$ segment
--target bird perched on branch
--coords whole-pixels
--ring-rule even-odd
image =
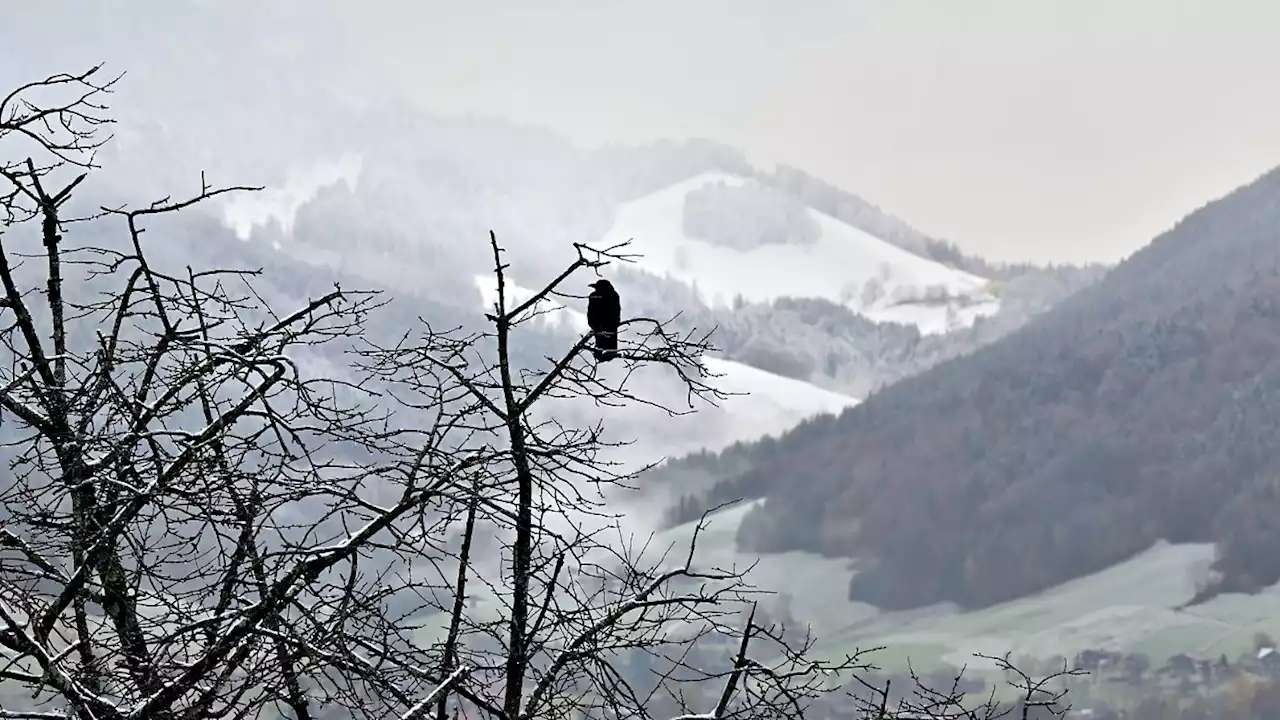
[[[621,321],[620,298],[610,281],[601,279],[590,285],[592,291],[588,299],[587,316],[588,326],[593,332],[595,349],[594,355],[597,362],[606,362],[617,357],[618,338],[617,333]]]

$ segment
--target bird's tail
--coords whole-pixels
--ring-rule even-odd
[[[617,334],[613,332],[606,332],[602,331],[594,333],[594,342],[595,346],[593,354],[597,362],[606,362],[618,357],[617,348]]]

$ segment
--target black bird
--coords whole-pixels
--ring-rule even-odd
[[[617,334],[621,319],[620,298],[610,281],[601,279],[589,286],[594,289],[588,298],[587,317],[588,325],[593,332],[595,348],[594,355],[597,362],[605,362],[617,357],[618,338]]]

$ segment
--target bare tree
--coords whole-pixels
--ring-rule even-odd
[[[433,610],[444,634],[440,650],[429,649],[423,663],[439,663],[438,677],[464,666],[470,669],[466,685],[475,696],[460,698],[462,710],[502,718],[651,717],[665,708],[671,718],[800,717],[808,701],[839,686],[829,681],[860,664],[854,656],[823,664],[803,657],[807,647],[788,647],[775,627],[761,626],[741,611],[753,600],[744,569],[705,566],[696,557],[701,524],[687,547],[654,548],[629,536],[610,502],[625,494],[642,468],[620,467],[601,452],[615,444],[603,426],[570,427],[538,409],[547,399],[563,399],[609,406],[654,402],[633,386],[637,368],[658,365],[681,379],[686,390],[686,407],[663,408],[673,414],[695,411],[699,403],[722,399],[702,358],[710,349],[707,332],[673,333],[669,319],[631,318],[622,322],[620,365],[597,366],[584,351],[591,339],[586,332],[560,355],[522,366],[512,351],[522,327],[555,307],[573,278],[629,259],[626,244],[602,249],[579,244],[567,269],[540,289],[516,300],[500,244],[490,235],[497,294],[487,330],[475,333],[437,332],[427,323],[388,348],[371,347],[365,354],[365,368],[400,406],[467,420],[449,424],[456,437],[447,454],[487,459],[466,495],[450,493],[455,514],[467,513],[460,562],[453,563],[454,582]],[[483,532],[503,564],[477,562],[471,555],[477,532]],[[711,667],[689,662],[690,651],[701,647],[719,655]],[[463,595],[485,599],[494,613],[467,613]],[[762,654],[747,653],[751,640]],[[436,717],[448,712],[441,700]]]
[[[581,276],[628,260],[627,247],[575,246],[566,270],[525,299],[514,301],[501,245],[490,235],[498,301],[476,327],[439,331],[427,321],[382,341],[369,321],[384,303],[377,295],[335,288],[288,313],[276,313],[255,289],[253,271],[167,267],[148,251],[144,233],[185,208],[238,188],[201,187],[190,199],[70,215],[70,198],[90,170],[108,122],[103,101],[113,85],[95,69],[26,85],[0,101],[0,151],[29,151],[0,166],[0,252],[1,314],[0,408],[10,420],[0,432],[13,473],[0,487],[0,684],[23,689],[23,708],[9,695],[0,716],[16,718],[489,717],[510,720],[576,718],[800,718],[866,664],[860,652],[821,662],[810,656],[813,636],[757,621],[747,568],[709,566],[698,558],[702,522],[686,547],[657,547],[629,536],[616,506],[642,468],[620,466],[603,453],[617,443],[600,423],[582,428],[558,420],[547,401],[606,405],[654,403],[634,382],[638,367],[658,368],[680,379],[689,401],[672,415],[721,398],[703,360],[710,334],[674,332],[668,319],[634,318],[624,321],[620,362],[598,368],[584,351],[590,334],[538,363],[519,354],[520,332]],[[118,226],[119,242],[77,243],[77,227]],[[338,377],[316,377],[302,360],[348,358]]]
[[[908,665],[906,687],[896,690],[888,678],[874,683],[869,675],[855,675],[846,694],[853,712],[847,715],[870,719],[893,718],[920,720],[1043,720],[1064,718],[1070,711],[1062,681],[1084,674],[1082,670],[1068,670],[1066,664],[1044,676],[1034,676],[1011,664],[1008,655],[1002,657],[977,653],[974,657],[991,665],[1003,679],[1003,686],[988,684],[965,677],[966,667],[951,675],[943,674],[934,678],[921,677]]]
[[[244,714],[280,701],[307,717],[306,677],[290,626],[300,611],[318,617],[316,581],[347,562],[386,525],[420,503],[434,485],[420,487],[335,542],[321,535],[333,521],[296,525],[288,516],[324,505],[331,490],[376,475],[378,469],[352,465],[325,443],[377,450],[378,414],[336,402],[335,382],[305,378],[290,353],[352,335],[374,304],[372,296],[337,289],[284,316],[276,316],[253,295],[250,273],[212,269],[175,274],[149,262],[143,237],[148,225],[186,207],[237,188],[214,189],[205,184],[187,201],[163,200],[141,209],[108,208],[79,218],[64,215],[72,192],[88,175],[108,122],[102,102],[116,80],[99,82],[100,67],[78,75],[58,75],[24,86],[0,100],[0,148],[29,154],[0,165],[6,185],[0,229],[0,304],[8,317],[0,335],[9,368],[0,370],[0,406],[18,425],[5,439],[13,475],[3,488],[4,526],[0,533],[0,642],[6,657],[0,679],[26,684],[38,706],[45,699],[80,717],[210,717]],[[75,223],[118,223],[123,241],[107,246],[76,246],[62,236]]]

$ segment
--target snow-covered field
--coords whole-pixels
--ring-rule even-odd
[[[1157,664],[1177,653],[1225,654],[1232,659],[1251,648],[1254,632],[1280,633],[1280,589],[1274,588],[1256,596],[1226,595],[1185,611],[1176,609],[1194,595],[1197,581],[1203,579],[1214,554],[1212,545],[1159,543],[1128,561],[1025,598],[966,614],[947,604],[908,612],[886,612],[846,599],[852,573],[850,561],[797,552],[763,556],[738,552],[733,538],[749,504],[725,510],[709,519],[710,526],[699,539],[699,560],[707,565],[747,567],[756,564],[749,577],[759,588],[787,594],[793,615],[812,624],[822,654],[838,655],[856,649],[883,646],[888,649],[875,661],[885,667],[910,660],[917,669],[927,669],[943,663],[980,672],[991,668],[973,654],[1027,656],[1043,660],[1092,648],[1146,653]],[[652,545],[657,549],[686,546],[694,525],[688,524],[660,533]]]
[[[681,227],[686,193],[710,183],[742,184],[743,177],[708,172],[618,207],[614,224],[602,242],[607,245],[634,239],[637,269],[696,286],[705,303],[715,306],[728,306],[736,294],[755,302],[768,302],[781,297],[822,298],[837,302],[874,320],[914,324],[927,334],[972,324],[977,317],[996,313],[1000,303],[987,289],[987,280],[917,256],[825,214],[808,209],[821,228],[821,238],[809,245],[768,245],[744,251],[717,245],[687,236]],[[864,303],[864,290],[869,282],[882,286],[883,297]],[[930,291],[946,290],[949,301],[918,302]]]

